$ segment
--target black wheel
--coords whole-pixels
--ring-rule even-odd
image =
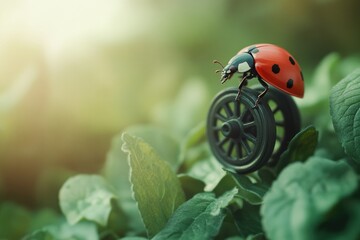
[[[272,87],[270,87],[268,92],[265,95],[261,101],[265,101],[270,108],[274,116],[276,129],[276,141],[273,153],[269,162],[269,166],[274,166],[278,161],[280,156],[287,148],[289,143],[294,136],[300,131],[301,125],[301,120],[299,111],[294,101],[291,96],[276,89]],[[261,86],[253,88],[259,93],[264,90]]]
[[[218,161],[228,169],[232,169],[239,173],[247,173],[255,171],[267,163],[271,156],[275,143],[276,138],[275,123],[271,110],[267,104],[261,103],[254,110],[253,108],[258,95],[256,91],[244,87],[239,101],[234,100],[238,92],[238,88],[230,88],[221,92],[214,98],[209,111],[207,121],[207,135],[212,152]]]

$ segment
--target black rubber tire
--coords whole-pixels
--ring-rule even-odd
[[[207,137],[212,151],[217,160],[226,168],[230,169],[242,174],[249,173],[257,170],[268,162],[271,157],[274,147],[276,139],[275,123],[273,115],[269,106],[265,103],[259,103],[257,107],[253,108],[258,95],[256,91],[248,88],[243,87],[241,94],[240,100],[236,102],[235,98],[238,92],[238,88],[232,88],[221,91],[213,100],[207,118]]]

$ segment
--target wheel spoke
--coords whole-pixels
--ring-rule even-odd
[[[245,150],[247,154],[250,154],[251,153],[251,149],[247,141],[245,140],[240,142],[242,143],[241,144]]]
[[[256,141],[256,138],[252,135],[247,133],[243,133],[243,134],[247,140],[248,140],[253,143],[257,142]]]
[[[234,102],[234,106],[235,116],[237,116],[237,118],[240,114],[240,103],[236,101]]]
[[[243,128],[246,128],[244,129],[255,126],[255,121],[250,121],[252,122],[245,123],[243,124]]]
[[[219,147],[222,147],[228,140],[229,142],[229,138],[225,138],[221,140],[218,144]]]
[[[243,157],[241,145],[240,144],[236,144],[236,152],[239,159],[241,159]]]
[[[221,130],[221,126],[215,126],[211,129],[213,129],[213,131],[220,131]]]
[[[230,157],[231,157],[231,154],[233,150],[235,143],[234,145],[234,141],[230,141],[229,146],[227,152],[227,156]]]
[[[239,117],[240,120],[244,120],[243,119],[249,111],[249,109],[244,109],[244,110]]]
[[[219,113],[216,113],[215,116],[216,118],[224,122],[227,121],[227,118]]]
[[[229,105],[230,104],[226,104],[225,103],[224,108],[228,117],[232,117],[233,115],[233,113]]]

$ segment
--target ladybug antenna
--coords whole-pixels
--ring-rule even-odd
[[[215,63],[219,64],[222,68],[221,70],[216,70],[215,73],[217,73],[222,72],[222,71],[224,68],[223,64],[221,63],[217,60],[213,60],[213,63]]]
[[[223,68],[224,68],[223,64],[221,63],[217,60],[213,60],[213,63],[218,64]]]

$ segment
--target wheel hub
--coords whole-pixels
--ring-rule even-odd
[[[239,121],[235,119],[232,119],[228,121],[223,123],[221,127],[221,131],[224,136],[226,137],[235,139],[239,137],[242,131],[242,125]]]

